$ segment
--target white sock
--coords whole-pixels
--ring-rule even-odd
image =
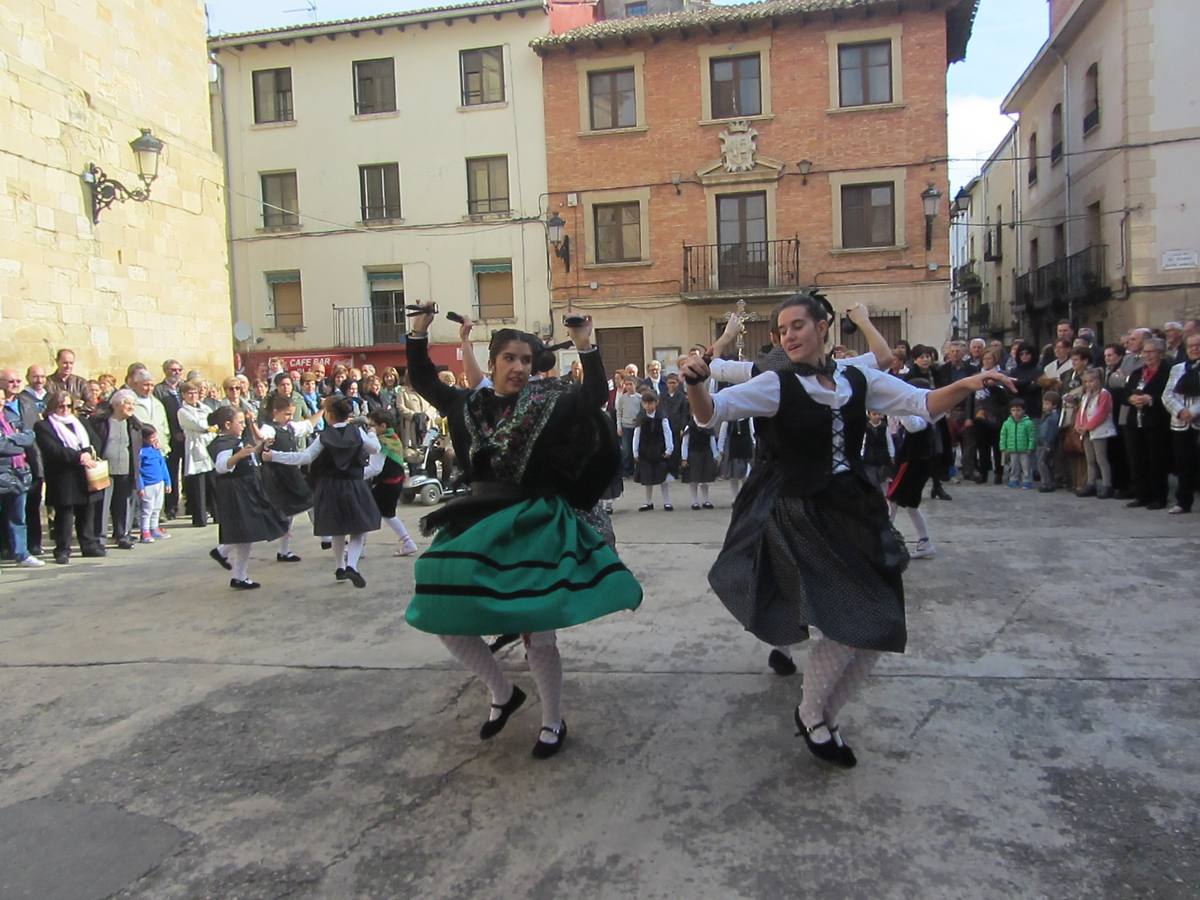
[[[734,498],[736,498],[739,492],[741,484],[741,479],[731,478],[730,481],[731,493]]]
[[[887,501],[889,516],[889,521],[894,523],[898,508],[897,504],[890,500]]]
[[[668,483],[665,481],[660,485],[662,497],[664,505],[670,504],[669,491]]]
[[[703,483],[699,485],[702,496],[704,502],[710,502],[709,489],[710,485],[707,483]]]
[[[366,533],[358,533],[350,536],[347,544],[347,567],[357,569],[359,561],[365,548],[366,538]]]
[[[491,703],[504,705],[512,698],[513,686],[504,674],[485,641],[479,636],[440,635],[439,638],[453,656],[484,683],[491,695]],[[499,716],[499,710],[492,709],[489,718],[493,720]]]
[[[926,520],[922,512],[919,508],[908,508],[907,512],[913,525],[917,532],[918,536],[921,541],[929,541],[930,539]]]
[[[248,565],[251,549],[251,544],[246,543],[242,544],[235,544],[227,546],[229,560],[232,566],[232,578],[241,581],[249,580],[248,571]]]
[[[346,567],[345,554],[346,539],[344,535],[332,536],[332,551],[338,568],[342,568]]]
[[[411,539],[410,535],[405,526],[398,516],[394,516],[383,520],[402,540]]]
[[[290,555],[290,546],[293,535],[292,528],[293,517],[287,517],[287,532],[280,538],[279,553],[285,556]]]
[[[696,505],[699,501],[699,484],[694,482],[688,484],[692,503]]]
[[[230,551],[230,545],[224,544],[218,544],[217,549],[218,553],[224,558],[228,559]]]
[[[646,503],[648,504],[652,503],[653,495],[653,485],[644,485],[645,494],[646,498]]]
[[[561,658],[556,642],[555,631],[531,633],[527,650],[529,668],[538,690],[542,708],[542,726],[557,729],[561,726],[561,696],[563,681]]]

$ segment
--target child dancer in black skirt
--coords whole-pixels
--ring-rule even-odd
[[[332,535],[334,558],[339,563],[334,575],[338,581],[349,580],[358,588],[365,588],[366,580],[356,569],[365,544],[365,533],[380,529],[380,513],[363,476],[369,454],[380,451],[380,443],[375,434],[350,424],[351,404],[345,397],[332,395],[322,403],[327,427],[301,452],[263,452],[264,461],[296,466],[310,465],[310,476],[314,482],[314,532],[316,536]]]
[[[214,490],[219,519],[219,538],[221,545],[209,554],[225,568],[232,570],[230,587],[239,590],[257,589],[261,585],[248,577],[248,564],[252,542],[279,540],[287,531],[286,519],[272,506],[265,493],[255,455],[262,445],[244,445],[242,436],[246,426],[244,413],[229,406],[217,408],[208,418],[209,424],[217,427],[218,435],[208,446],[208,451],[214,462]]]
[[[927,521],[919,508],[925,486],[929,482],[934,464],[934,450],[936,433],[925,419],[918,416],[900,416],[895,419],[898,427],[899,447],[896,452],[897,471],[888,488],[887,495],[890,519],[894,520],[898,506],[905,508],[918,535],[918,544],[910,553],[911,558],[934,558],[936,551],[929,534]],[[923,388],[927,383],[918,379],[908,382]]]
[[[683,481],[688,484],[691,496],[691,510],[714,509],[709,494],[710,484],[716,479],[718,470],[716,459],[717,451],[717,441],[711,430],[699,426],[692,422],[684,426],[681,441],[680,466]]]
[[[638,417],[633,436],[633,454],[635,462],[634,480],[644,486],[646,503],[639,507],[639,511],[653,510],[653,486],[660,485],[664,511],[673,511],[667,481],[669,464],[674,448],[674,438],[670,424],[665,418],[657,413],[658,395],[651,389],[642,392],[642,412]]]
[[[370,426],[380,443],[380,450],[372,455],[368,467],[368,473],[375,473],[370,477],[372,494],[383,520],[397,534],[400,544],[395,552],[395,556],[408,556],[416,553],[418,548],[404,524],[397,515],[397,505],[402,492],[407,470],[403,440],[396,432],[394,416],[391,410],[377,409],[368,414]]]
[[[780,303],[774,317],[780,341],[792,364],[791,371],[769,371],[711,397],[704,383],[711,373],[703,358],[693,358],[683,366],[695,421],[705,427],[752,416],[771,418],[772,466],[758,495],[764,502],[750,541],[731,532],[713,570],[725,567],[740,596],[720,596],[758,638],[776,646],[801,640],[809,624],[818,627],[823,637],[810,650],[805,664],[803,700],[793,717],[811,752],[819,758],[847,768],[856,764],[855,756],[837,732],[837,714],[883,653],[904,651],[906,639],[902,574],[908,559],[902,541],[891,526],[883,498],[863,475],[861,457],[868,407],[895,415],[918,415],[929,420],[938,419],[973,392],[998,383],[1013,391],[1013,381],[995,372],[980,373],[934,391],[924,391],[879,371],[837,366],[824,352],[834,312],[825,299],[801,292]]]
[[[754,438],[751,421],[747,418],[736,421],[722,423],[719,432],[717,446],[720,459],[719,466],[719,474],[730,482],[732,497],[736,499],[749,470],[750,463],[754,455]]]
[[[291,551],[293,517],[312,508],[313,502],[312,490],[299,469],[276,462],[265,462],[262,468],[263,485],[268,499],[287,520],[288,530],[281,539],[276,557],[278,562],[290,563],[302,561],[300,557]],[[309,418],[293,421],[294,406],[292,397],[276,394],[270,399],[267,418],[272,424],[259,425],[259,432],[266,445],[274,452],[294,452],[300,449],[300,441],[314,432],[315,421],[321,416],[320,410]]]

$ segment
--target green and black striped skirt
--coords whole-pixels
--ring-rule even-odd
[[[521,500],[492,513],[459,533],[444,527],[415,564],[416,591],[406,613],[407,623],[420,630],[437,634],[478,635],[548,631],[580,624],[618,611],[637,609],[643,597],[640,585],[607,542],[560,497],[540,497]]]

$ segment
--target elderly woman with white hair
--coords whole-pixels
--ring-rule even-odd
[[[111,484],[105,501],[95,508],[95,533],[102,542],[106,533],[104,522],[106,511],[111,519],[113,539],[119,549],[130,550],[134,546],[129,533],[131,503],[136,492],[141,489],[138,461],[142,444],[141,424],[135,416],[136,393],[128,389],[120,389],[113,394],[106,409],[91,419],[97,452],[108,464]]]

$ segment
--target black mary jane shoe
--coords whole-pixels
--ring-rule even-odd
[[[562,748],[567,736],[567,726],[564,719],[557,730],[543,725],[539,732],[539,738],[532,750],[532,757],[539,759],[547,759],[557,754]],[[558,739],[552,743],[541,740],[541,733],[547,733],[554,736]]]
[[[638,507],[638,511],[651,511],[655,508],[653,503],[648,503]]]
[[[322,550],[330,550],[332,547],[332,541],[321,541],[320,546]]]
[[[698,511],[701,509],[701,505],[698,503],[692,503],[690,508],[694,511]]]
[[[710,510],[715,508],[713,504],[709,501],[705,501],[702,505],[703,509]]]
[[[354,567],[346,567],[345,571],[345,577],[357,588],[366,588],[366,583],[365,579]]]
[[[246,580],[230,579],[230,587],[236,590],[252,590],[260,588],[261,584],[248,579]]]
[[[227,558],[220,553],[218,549],[214,547],[210,551],[209,556],[226,570],[232,570],[232,565]]]
[[[772,649],[768,658],[768,665],[775,673],[781,676],[788,676],[796,674],[797,668],[794,660],[778,649]]]
[[[502,634],[493,639],[489,644],[489,651],[494,654],[505,647],[519,640],[520,634]]]
[[[835,725],[831,726],[827,726],[839,751],[838,764],[845,768],[851,768],[855,767],[857,763],[857,759],[853,751],[848,744],[843,741],[840,735],[839,726]]]
[[[338,582],[348,580],[347,568],[340,567],[335,570],[335,578]]]
[[[490,719],[484,723],[480,730],[480,740],[488,740],[494,737],[503,729],[511,715],[519,709],[526,699],[526,695],[518,686],[514,685],[511,697],[505,704],[491,704],[492,708],[501,711],[497,719]]]
[[[809,751],[818,758],[824,761],[836,764],[840,764],[841,751],[834,739],[819,743],[812,740],[811,734],[818,729],[826,726],[823,720],[811,726],[806,726],[800,717],[799,706],[794,709],[794,720],[798,728],[797,735],[803,737]]]
[[[290,563],[300,562],[302,557],[290,552],[288,553],[277,553],[277,562]]]

